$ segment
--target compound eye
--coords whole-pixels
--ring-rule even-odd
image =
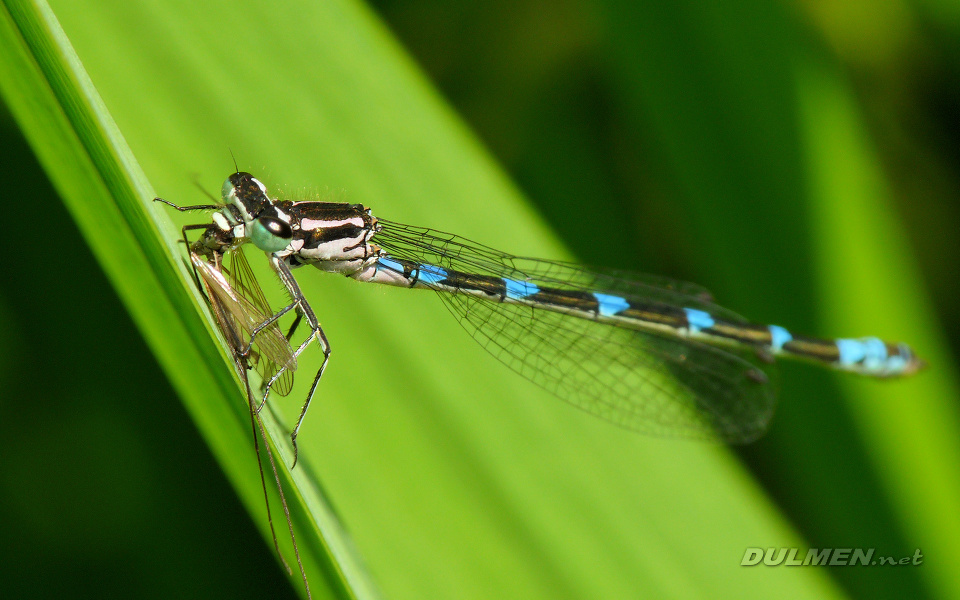
[[[235,186],[233,181],[233,177],[232,175],[224,181],[221,190],[221,197],[225,205],[226,204],[231,204],[232,200],[231,196],[235,193]]]
[[[264,216],[257,219],[250,224],[248,234],[252,242],[260,249],[266,252],[278,252],[286,248],[289,244],[293,236],[292,229],[289,224],[275,217]]]

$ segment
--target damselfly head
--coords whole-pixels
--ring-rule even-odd
[[[239,210],[244,222],[248,223],[256,219],[266,207],[273,205],[267,194],[266,187],[257,179],[249,173],[243,172],[236,172],[228,177],[222,186],[221,193],[224,204],[232,206]]]
[[[279,252],[288,246],[293,236],[290,224],[279,217],[280,214],[267,194],[264,184],[247,172],[236,172],[229,176],[224,183],[221,190],[223,202],[238,212],[245,225],[246,235],[257,248],[267,252]]]

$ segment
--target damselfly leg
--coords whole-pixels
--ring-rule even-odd
[[[328,363],[331,352],[330,346],[315,314],[303,295],[298,284],[290,272],[289,268],[283,260],[270,256],[270,263],[295,303],[299,308],[299,316],[306,320],[307,325],[310,329],[310,333],[293,354],[297,358],[314,339],[319,346],[323,355],[322,363],[315,376],[291,435],[294,451],[294,466],[297,459],[297,448],[296,439],[313,397]],[[267,392],[262,399],[261,405],[266,402]],[[299,318],[295,322],[291,331],[296,327],[300,320]],[[267,386],[267,391],[272,383],[272,379]]]

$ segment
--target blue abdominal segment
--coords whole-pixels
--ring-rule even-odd
[[[630,304],[625,299],[611,295],[599,293],[592,294],[596,299],[599,305],[599,315],[606,317],[613,317],[618,313],[629,308]]]
[[[385,256],[378,259],[378,266],[380,266],[403,274],[403,268],[402,264],[391,258]]]
[[[783,327],[775,325],[770,325],[768,328],[770,332],[772,341],[771,342],[771,347],[773,351],[778,352],[782,350],[785,344],[793,340],[793,336]]]
[[[689,325],[689,330],[692,332],[700,332],[701,330],[713,328],[715,324],[714,318],[709,313],[695,309],[685,308],[684,311],[686,314]]]
[[[435,285],[440,282],[446,280],[448,276],[446,269],[431,265],[420,265],[416,271],[418,275],[418,280],[428,285]]]
[[[540,291],[537,285],[527,282],[518,281],[510,279],[503,279],[506,287],[506,297],[513,300],[521,300],[538,293]]]

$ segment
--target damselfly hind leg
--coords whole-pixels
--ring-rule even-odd
[[[300,289],[289,268],[283,260],[275,256],[270,256],[270,262],[271,266],[277,274],[293,301],[292,306],[297,306],[297,316],[286,339],[290,339],[301,320],[306,320],[310,333],[293,354],[295,360],[308,347],[311,341],[315,341],[323,354],[323,360],[315,376],[296,423],[291,432],[291,439],[294,455],[294,459],[291,468],[295,467],[298,459],[298,448],[296,439],[309,407],[326,367],[331,353],[330,345],[316,316]],[[271,388],[279,375],[278,373],[266,383],[262,400],[257,408],[258,413],[265,404]]]

